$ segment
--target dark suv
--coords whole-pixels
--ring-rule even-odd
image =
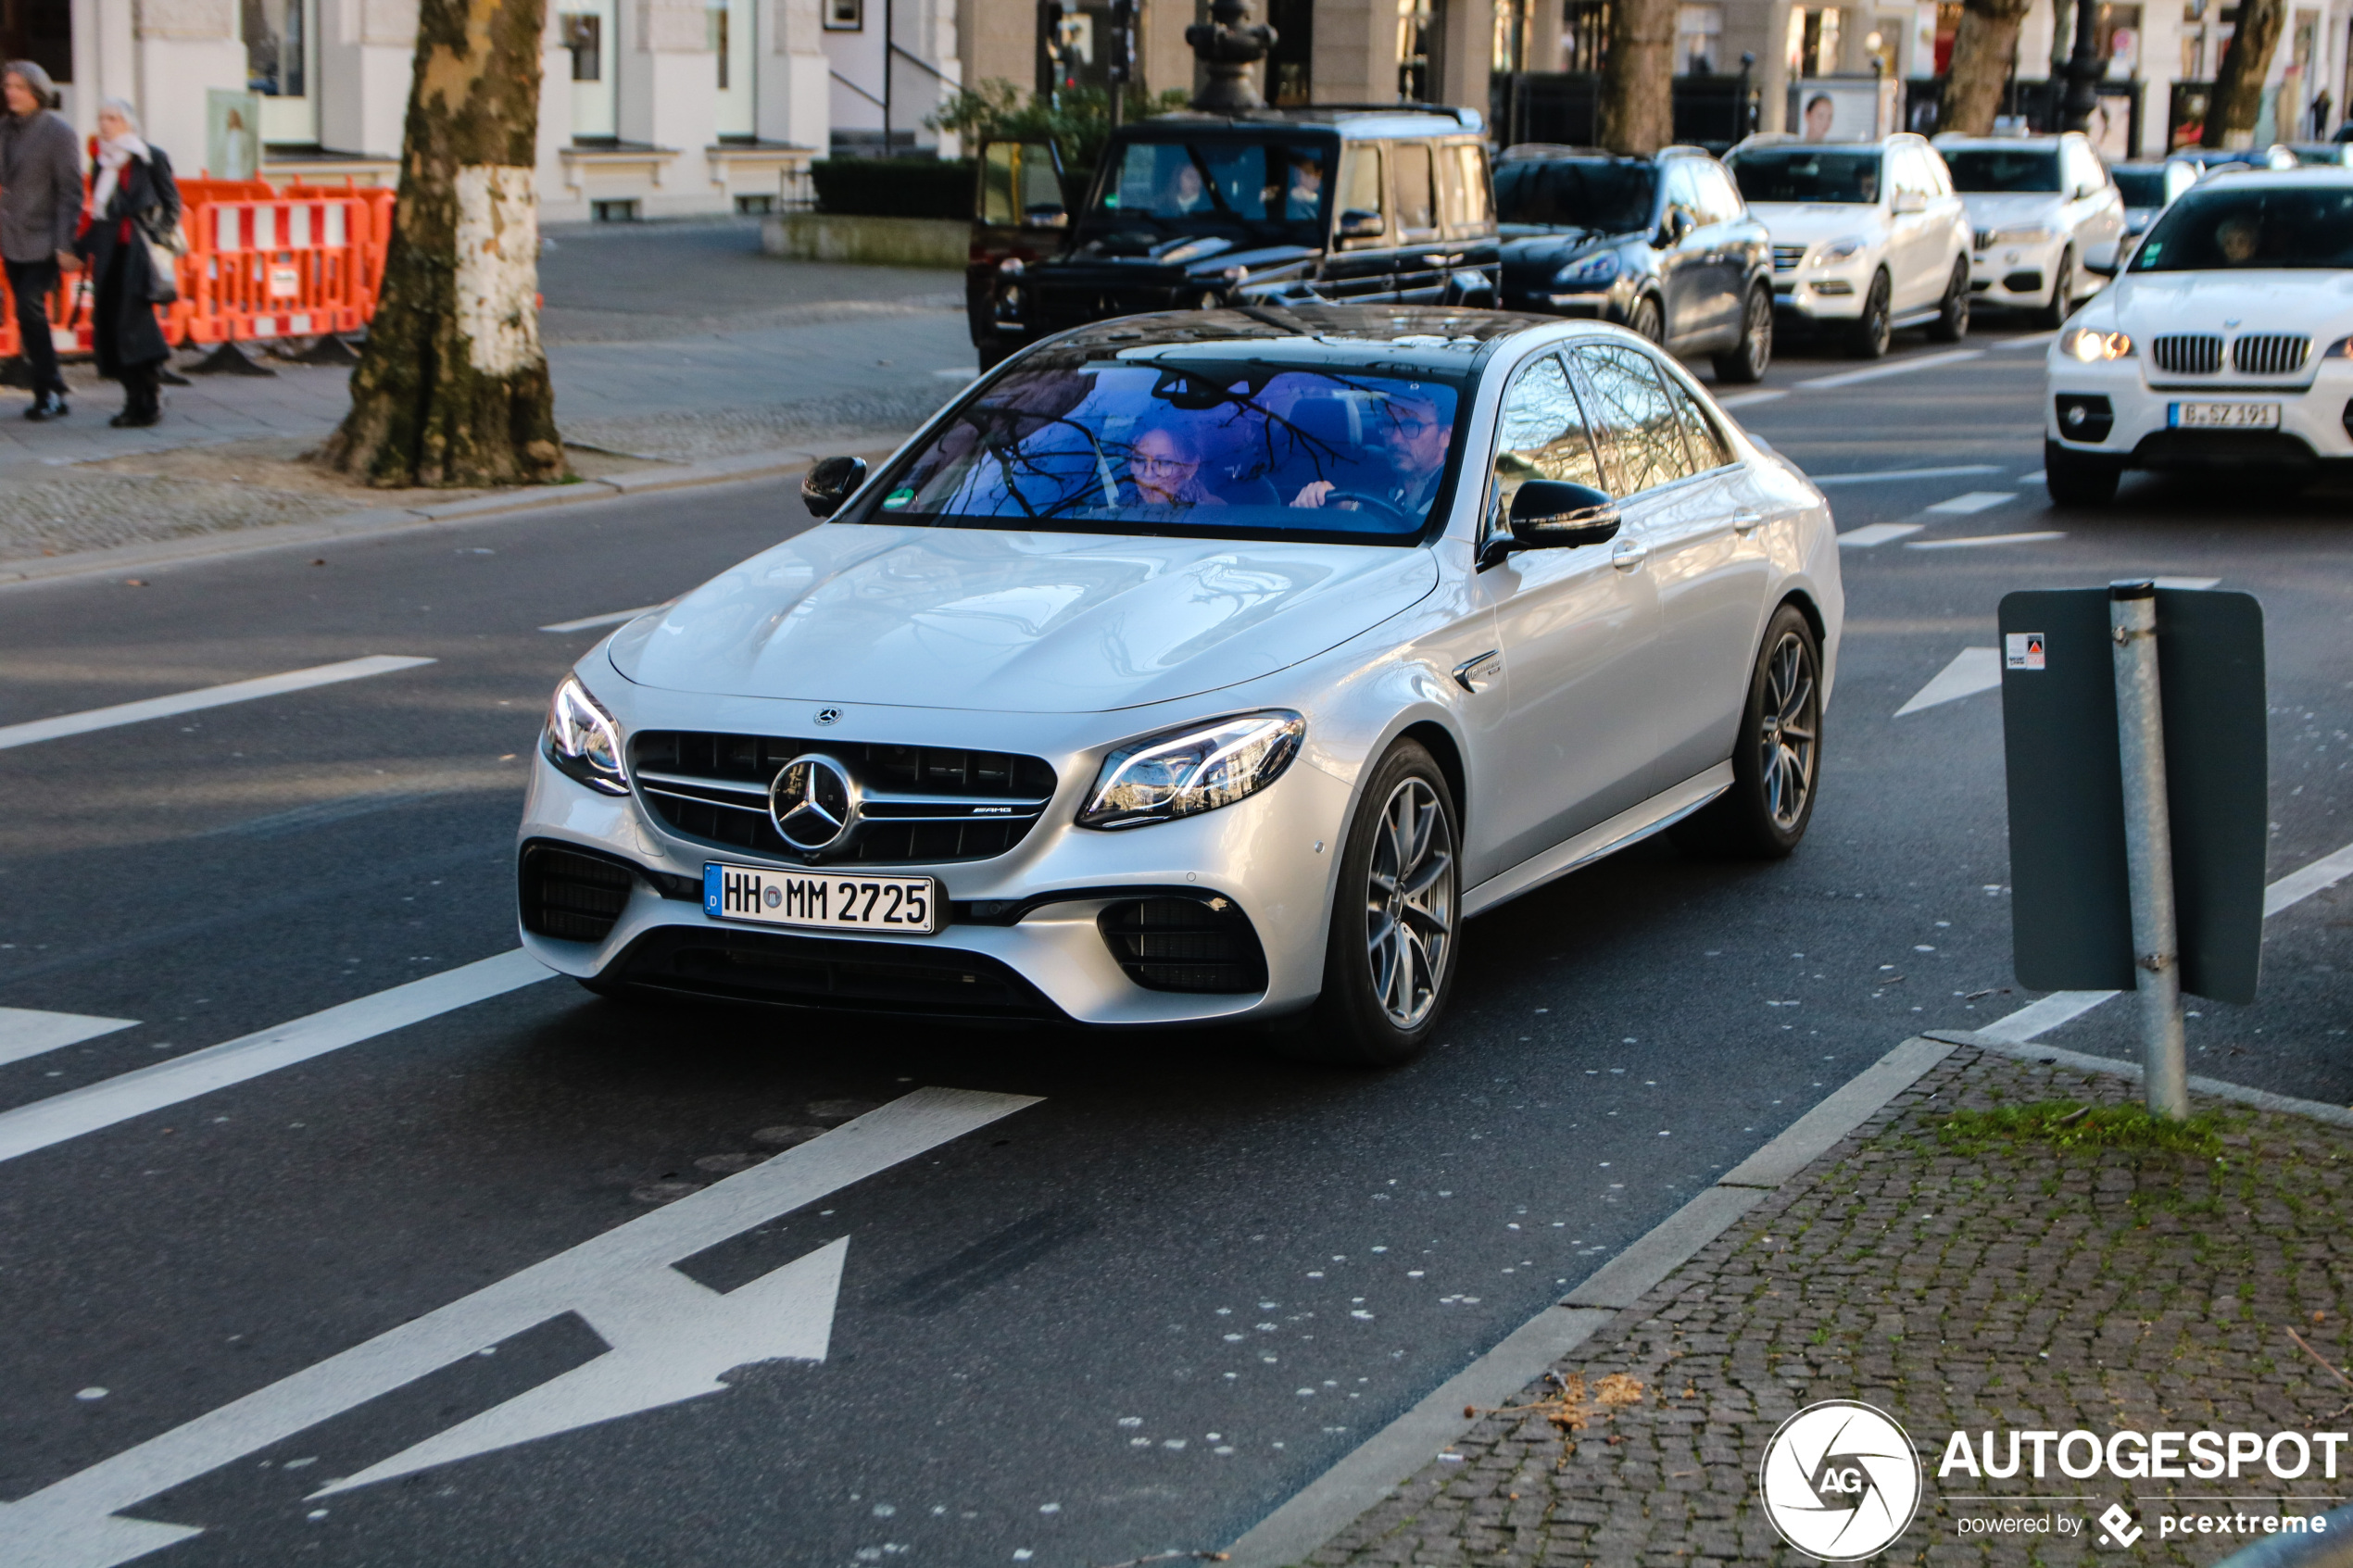
[[[1482,123],[1475,111],[1407,107],[1361,110],[1321,107],[1224,115],[1187,112],[1143,120],[1114,132],[1075,220],[1063,205],[1061,170],[1051,143],[991,140],[982,146],[966,297],[972,334],[984,369],[1045,334],[1103,319],[1148,311],[1307,303],[1414,303],[1493,307],[1499,298],[1497,238]]]
[[[1771,358],[1774,310],[1769,232],[1749,211],[1728,170],[1701,148],[1670,147],[1652,157],[1619,156],[1597,150],[1528,144],[1505,151],[1493,182],[1502,237],[1503,298],[1505,308],[1616,321],[1679,355],[1710,353],[1718,381],[1750,383],[1761,379]]]

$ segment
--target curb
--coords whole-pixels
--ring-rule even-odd
[[[274,549],[347,542],[424,528],[458,526],[517,514],[685,489],[748,483],[792,475],[822,455],[796,449],[771,449],[708,462],[580,481],[571,484],[524,489],[420,507],[364,508],[311,522],[223,532],[22,561],[0,562],[0,592],[90,576]],[[871,435],[846,439],[839,449],[868,458],[896,451],[905,435]]]
[[[1953,1045],[1963,1045],[2015,1058],[2067,1067],[2075,1071],[2105,1073],[2140,1083],[2145,1074],[2140,1063],[1969,1032],[1938,1030],[1926,1032],[1925,1037]],[[2353,1128],[2353,1109],[2284,1096],[2210,1078],[2192,1075],[2185,1082],[2192,1093],[2273,1112],[2297,1115],[2335,1126]]]
[[[1966,1042],[1917,1035],[1906,1040],[1832,1094],[1548,1308],[1444,1383],[1265,1518],[1227,1549],[1236,1568],[1281,1568],[1301,1562],[1471,1426],[1464,1407],[1499,1405],[1615,1319],[1779,1187],[1801,1173]],[[2008,1047],[2026,1056],[2052,1054]]]

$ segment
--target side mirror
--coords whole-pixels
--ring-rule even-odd
[[[2120,242],[2111,241],[2095,244],[2086,247],[2083,257],[2083,264],[2086,270],[2096,275],[2112,278],[2117,275],[2122,257],[2122,248]]]
[[[1523,483],[1512,498],[1509,519],[1512,538],[1521,549],[1571,547],[1607,542],[1620,531],[1620,515],[1613,498],[1601,490],[1573,483],[1534,480]]]
[[[1052,205],[1035,205],[1025,209],[1022,221],[1022,227],[1032,229],[1063,229],[1069,225],[1070,216],[1064,207]]]
[[[1360,209],[1351,209],[1342,212],[1339,219],[1338,235],[1341,240],[1378,239],[1386,233],[1385,222],[1380,213]]]
[[[1670,207],[1661,221],[1656,243],[1658,247],[1669,247],[1678,244],[1692,231],[1696,224],[1689,212],[1680,207]]]
[[[864,460],[855,457],[835,457],[820,460],[802,480],[800,487],[801,497],[811,515],[821,519],[830,517],[864,482],[868,470]]]
[[[1925,195],[1916,191],[1899,191],[1894,194],[1892,203],[1892,212],[1897,216],[1916,215],[1925,211],[1928,204]]]

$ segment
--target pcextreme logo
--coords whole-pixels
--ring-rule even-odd
[[[1922,1494],[1922,1471],[1908,1436],[1891,1416],[1860,1401],[1829,1400],[1805,1407],[1780,1424],[1768,1445],[1758,1481],[1767,1515],[1783,1538],[1797,1550],[1829,1562],[1856,1562],[1877,1554],[1898,1537],[1910,1524]]]

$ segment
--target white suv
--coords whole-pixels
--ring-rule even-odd
[[[1885,354],[1893,330],[1924,324],[1937,341],[1959,341],[1969,329],[1971,231],[1967,212],[1936,150],[1916,134],[1895,134],[1872,143],[1822,144],[1770,133],[1748,138],[1726,157],[1754,216],[1766,224],[1772,237],[1777,311],[1793,325],[1823,324],[1843,332],[1855,354],[1871,359]]]
[[[1974,230],[1971,286],[1980,303],[2031,310],[2037,325],[2056,330],[2099,284],[2098,274],[2112,272],[2125,225],[2125,201],[2085,135],[2070,132],[2061,135],[2000,138],[1938,137],[1935,142],[1963,198]]]

